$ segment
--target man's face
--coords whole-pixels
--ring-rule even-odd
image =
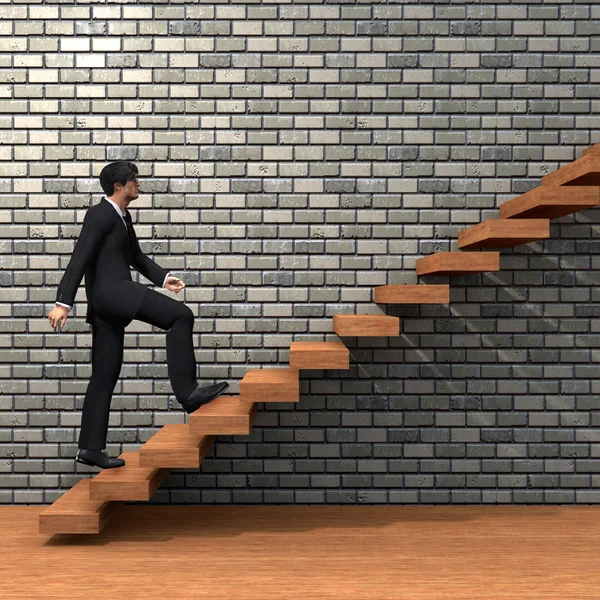
[[[135,199],[139,196],[140,188],[140,184],[137,178],[130,181],[123,185],[119,182],[115,183],[115,191],[113,195],[114,196],[123,200],[128,203]]]
[[[139,183],[137,179],[137,178],[133,180],[128,182],[127,181],[127,186],[129,186],[128,192],[128,196],[132,198],[137,198],[139,194]]]

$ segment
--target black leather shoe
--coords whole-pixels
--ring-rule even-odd
[[[207,404],[222,394],[230,385],[226,382],[221,382],[221,383],[205,387],[198,387],[188,396],[186,400],[181,403],[185,411],[189,414],[197,410],[201,406]]]
[[[78,462],[91,466],[96,466],[102,468],[114,468],[124,466],[126,462],[122,459],[116,458],[109,458],[99,449],[90,450],[86,449],[79,449],[75,459]]]

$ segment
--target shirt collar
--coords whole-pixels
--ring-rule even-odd
[[[125,217],[125,213],[121,211],[120,207],[113,201],[107,197],[106,196],[106,200],[110,203],[111,203],[120,216]]]

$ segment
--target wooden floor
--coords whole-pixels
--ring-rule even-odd
[[[186,600],[202,598],[234,600],[341,599],[447,600],[600,599],[600,506],[364,506],[157,506],[123,505],[99,535],[47,535],[38,533],[38,516],[45,506],[0,506],[0,599],[5,600],[81,600],[149,599]]]

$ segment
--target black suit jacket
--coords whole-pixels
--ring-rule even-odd
[[[156,285],[161,286],[168,272],[142,253],[132,224],[130,214],[126,209],[127,230],[111,203],[104,197],[100,203],[89,208],[85,215],[81,231],[69,263],[58,287],[56,301],[72,305],[78,288],[84,274],[87,300],[86,323],[112,327],[125,327],[133,320],[148,287],[131,279],[130,265]]]

